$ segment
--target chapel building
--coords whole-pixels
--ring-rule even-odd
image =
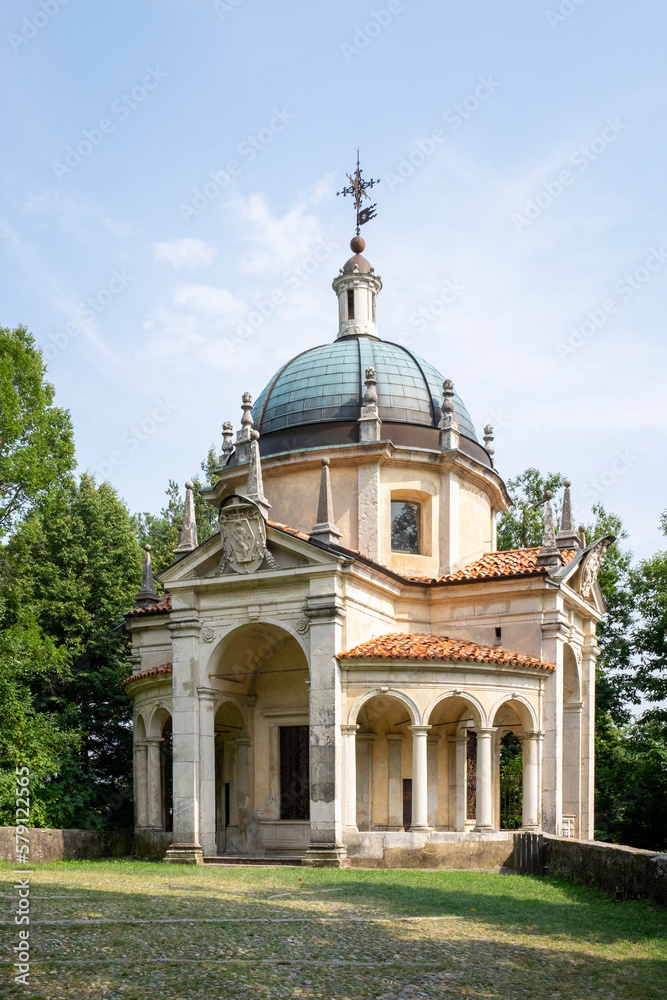
[[[597,574],[609,537],[589,546],[573,527],[568,483],[557,533],[547,498],[543,547],[496,551],[496,520],[511,502],[495,464],[492,427],[480,443],[468,413],[448,378],[405,346],[380,339],[375,308],[383,283],[363,254],[364,242],[358,235],[351,243],[353,254],[332,282],[339,308],[336,339],[287,360],[255,400],[244,393],[240,430],[225,423],[216,485],[203,495],[219,514],[219,533],[198,545],[191,483],[174,564],[159,576],[165,595],[155,594],[148,550],[136,609],[125,616],[132,638],[132,675],[124,684],[134,710],[136,837],[163,837],[167,860],[195,862],[223,857],[294,858],[313,865],[448,864],[458,851],[495,841],[505,848],[517,828],[591,840],[593,835],[595,625],[605,611]]]

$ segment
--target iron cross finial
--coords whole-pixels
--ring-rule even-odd
[[[370,199],[366,191],[378,183],[380,179],[363,180],[361,171],[359,157],[359,149],[357,149],[357,158],[356,169],[353,175],[347,174],[351,186],[344,187],[342,191],[337,192],[337,195],[349,195],[353,197],[356,211],[356,235],[359,236],[361,226],[376,216],[376,203],[362,209],[362,198]]]

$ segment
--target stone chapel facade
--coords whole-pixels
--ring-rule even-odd
[[[307,864],[443,864],[462,845],[509,841],[514,827],[588,839],[593,837],[595,625],[605,610],[596,575],[610,538],[589,545],[573,529],[568,484],[559,534],[547,499],[544,546],[496,552],[496,518],[511,502],[495,466],[492,427],[480,445],[469,415],[448,379],[405,347],[380,340],[376,324],[376,300],[382,285],[355,238],[352,255],[332,283],[339,305],[338,339],[286,362],[254,402],[246,392],[239,433],[225,423],[217,484],[203,495],[219,512],[220,532],[198,546],[191,484],[186,484],[186,510],[174,564],[159,577],[166,595],[155,595],[148,550],[136,609],[125,618],[132,637],[132,675],[124,684],[134,708],[136,835],[172,832],[166,860],[197,862],[222,856],[299,857]],[[512,746],[518,785],[510,805],[500,766],[506,746]]]

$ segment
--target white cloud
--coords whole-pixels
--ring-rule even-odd
[[[216,250],[203,241],[195,238],[182,238],[167,242],[158,242],[153,245],[156,262],[168,263],[175,267],[184,267],[188,269],[194,269],[203,264],[210,264],[216,255]]]
[[[199,284],[180,287],[173,295],[173,304],[178,307],[189,307],[193,312],[222,317],[227,317],[239,312],[244,306],[243,302],[235,297],[228,289]]]

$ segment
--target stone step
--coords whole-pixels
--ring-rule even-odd
[[[203,857],[204,865],[228,866],[246,866],[263,867],[286,866],[301,866],[302,862],[302,856],[281,856],[269,857],[229,856],[224,855],[218,856]]]

